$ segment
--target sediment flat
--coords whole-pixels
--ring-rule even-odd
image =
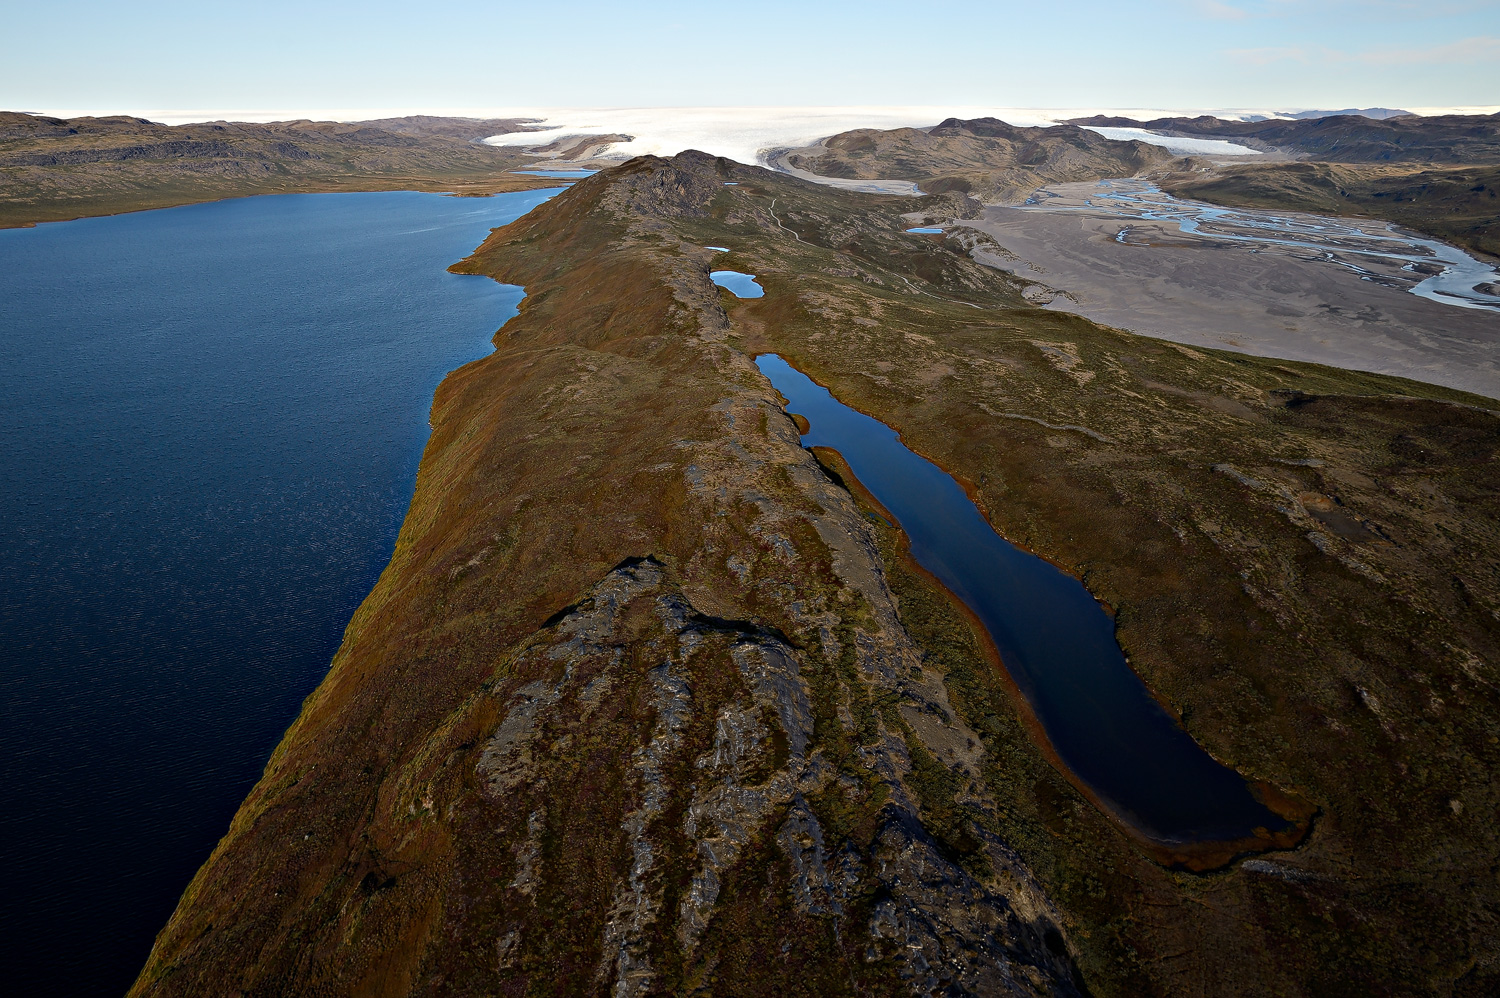
[[[978,218],[960,223],[990,235],[1017,259],[979,252],[982,260],[1058,292],[1046,307],[1083,315],[1100,323],[1175,342],[1404,377],[1500,399],[1500,314],[1444,305],[1363,278],[1352,270],[1317,260],[1315,251],[1185,235],[1174,222],[1125,218],[1102,211],[1072,209],[1058,212],[991,206]],[[1057,185],[1060,193],[1094,185]],[[1126,227],[1131,231],[1123,243],[1116,237]]]

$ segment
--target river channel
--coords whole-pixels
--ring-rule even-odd
[[[1174,197],[1150,182],[1139,180],[1099,181],[1092,189],[1070,195],[1042,188],[1020,206],[1023,210],[1111,212],[1121,217],[1173,223],[1180,233],[1205,239],[1284,247],[1312,252],[1321,260],[1350,270],[1365,280],[1408,292],[1443,305],[1500,313],[1500,296],[1491,290],[1500,278],[1495,268],[1476,259],[1455,246],[1408,232],[1388,223],[1294,213],[1223,207]],[[1116,241],[1130,245],[1133,233],[1128,225],[1117,232]]]
[[[1292,832],[1294,824],[1267,807],[1242,776],[1210,757],[1155,699],[1128,664],[1114,636],[1114,620],[1077,579],[1000,538],[958,483],[940,468],[906,448],[892,428],[845,405],[776,354],[764,354],[755,363],[788,402],[787,411],[805,417],[811,426],[801,442],[838,450],[863,486],[894,516],[909,539],[911,555],[972,611],[983,625],[1062,764],[1106,810],[1152,842],[1166,848],[1252,840]]]
[[[953,221],[946,229],[978,228],[997,245],[975,247],[974,258],[1034,283],[1026,294],[1044,307],[1080,314],[1106,325],[1179,343],[1409,378],[1500,399],[1500,298],[1495,297],[1497,275],[1486,263],[1451,245],[1378,222],[1289,212],[1231,209],[1173,197],[1141,179],[1047,185],[1022,206],[989,206],[979,218]]]

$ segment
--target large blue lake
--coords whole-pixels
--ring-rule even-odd
[[[303,699],[319,683],[349,618],[387,561],[413,488],[433,390],[447,371],[490,352],[490,336],[513,314],[522,290],[445,272],[496,227],[519,217],[555,192],[527,192],[473,199],[414,193],[269,196],[0,232],[0,728],[0,844],[7,874],[0,914],[7,994],[119,995],[127,988],[189,879],[211,850]]]

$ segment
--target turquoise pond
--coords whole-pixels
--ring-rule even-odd
[[[711,272],[709,276],[714,283],[728,290],[738,298],[761,298],[765,293],[764,288],[757,283],[755,276],[734,271],[723,270]]]

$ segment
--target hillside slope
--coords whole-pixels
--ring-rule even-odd
[[[523,121],[416,117],[352,123],[293,121],[264,124],[221,122],[170,126],[130,117],[60,119],[0,111],[0,228],[266,193],[416,189],[481,194],[557,184],[507,172],[534,161],[508,151],[482,145],[475,139],[521,128]]]
[[[916,181],[924,193],[965,192],[985,202],[1003,202],[1025,196],[1042,184],[1131,176],[1174,159],[1166,150],[1140,142],[1117,142],[1074,126],[1021,128],[990,117],[965,121],[951,117],[930,130],[907,128],[888,130],[862,129],[838,134],[813,147],[782,154],[789,165],[816,175],[842,179],[896,179]]]
[[[688,152],[668,161],[644,157],[584,181],[492,236],[461,269],[525,285],[529,295],[488,356],[450,374],[438,391],[416,491],[389,567],[351,622],[334,663],[159,938],[133,995],[1031,994],[1196,995],[1487,994],[1500,980],[1495,876],[1500,644],[1500,420],[1478,399],[1414,382],[1174,346],[1028,306],[1003,274],[975,264],[959,241],[903,235],[910,199],[861,197]],[[1077,575],[1111,608],[1130,663],[1213,755],[1320,808],[1306,843],[1200,875],[1177,869],[1086,800],[1048,760],[967,616],[903,555],[902,539],[830,455],[811,455],[750,356],[773,349],[962,479],[999,531]],[[716,265],[758,274],[766,296],[741,302],[709,283]],[[959,199],[926,198],[916,207],[941,214]]]
[[[1251,122],[1222,119],[1211,116],[1162,118],[1145,121],[1119,117],[1097,116],[1069,120],[1070,124],[1141,128],[1169,135],[1227,139],[1264,150],[1276,150],[1326,162],[1446,164],[1500,163],[1500,115],[1403,116],[1377,120],[1356,114],[1301,120],[1271,119]]]

